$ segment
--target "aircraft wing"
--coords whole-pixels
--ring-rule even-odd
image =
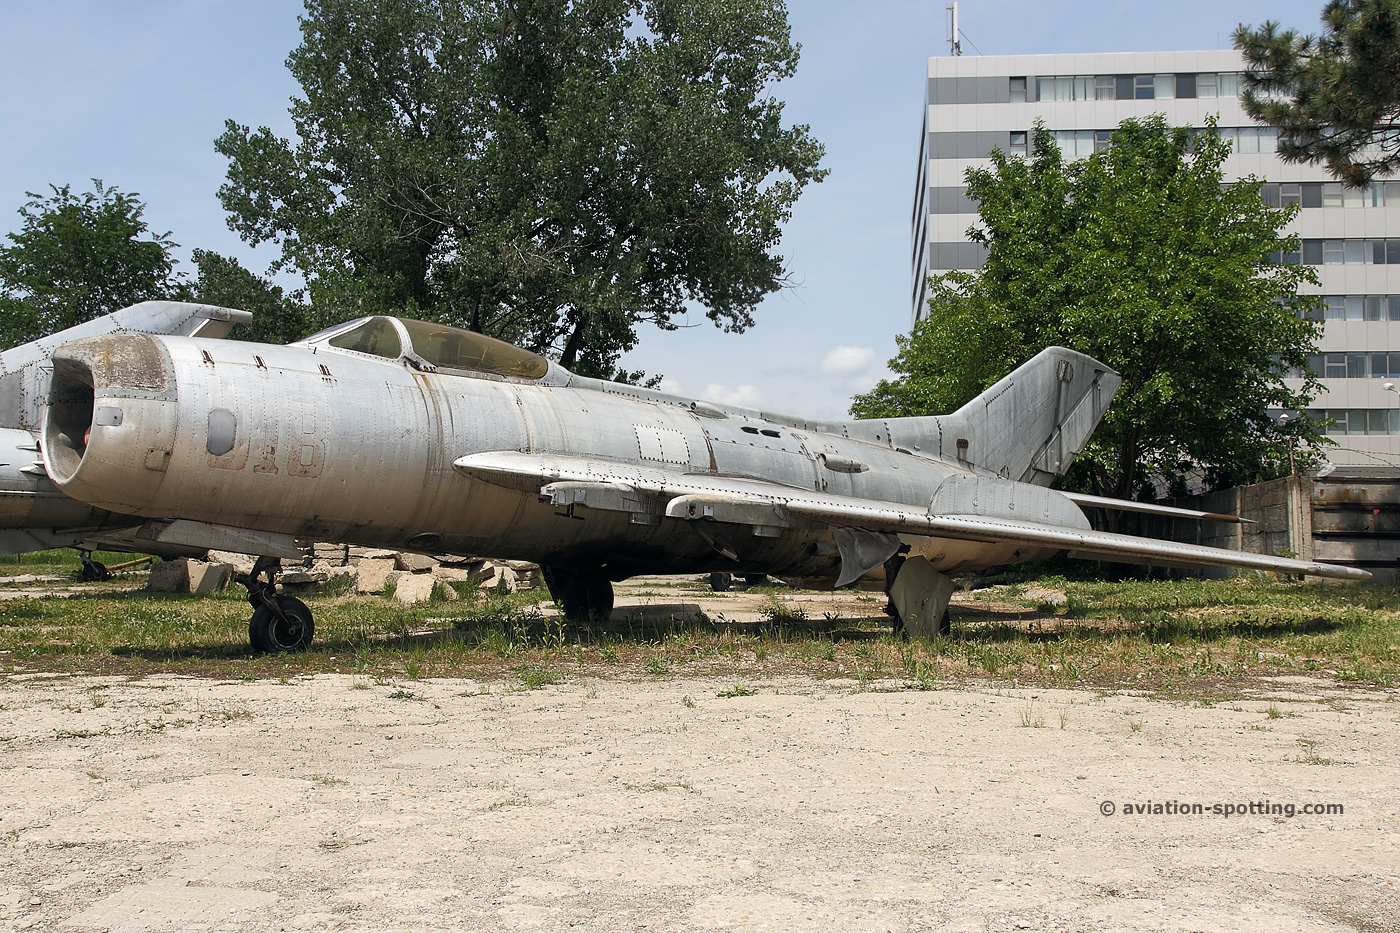
[[[804,520],[838,528],[990,542],[1007,542],[1074,551],[1078,555],[1202,566],[1227,566],[1340,579],[1365,580],[1372,575],[1356,568],[1099,531],[1066,524],[1049,524],[998,515],[938,514],[909,505],[826,494],[753,479],[682,473],[630,464],[554,455],[501,451],[463,456],[453,462],[459,472],[487,482],[518,489],[538,488],[557,505],[617,510],[645,516],[660,513],[672,518],[748,524],[756,529],[789,527]],[[1045,494],[1058,495],[1039,487],[1026,487]]]

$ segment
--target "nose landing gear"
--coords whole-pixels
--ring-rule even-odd
[[[314,636],[314,621],[311,611],[302,601],[289,595],[276,593],[275,576],[281,569],[280,558],[259,557],[245,583],[249,594],[248,599],[254,610],[249,623],[249,636],[253,649],[263,653],[289,653],[308,650]]]
[[[79,549],[81,565],[79,576],[83,582],[100,582],[109,579],[110,575],[109,569],[100,562],[93,560],[91,551]]]

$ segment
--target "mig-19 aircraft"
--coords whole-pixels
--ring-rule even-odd
[[[59,490],[102,510],[240,529],[274,543],[310,539],[437,553],[476,554],[538,562],[567,617],[603,616],[612,609],[612,583],[643,573],[733,572],[838,587],[888,571],[891,600],[907,631],[932,634],[945,627],[953,573],[1036,559],[1063,549],[1084,557],[1177,565],[1221,565],[1347,579],[1370,576],[1354,568],[1094,531],[1081,506],[1099,506],[1209,519],[1207,513],[1059,492],[1048,487],[1083,448],[1122,381],[1105,365],[1072,350],[1049,347],[949,416],[823,422],[722,405],[575,375],[541,356],[474,332],[397,317],[377,316],[347,322],[285,347],[176,336],[113,334],[77,339],[56,349],[43,429],[43,464]],[[250,640],[261,650],[299,650],[309,645],[315,627],[305,604],[274,589],[274,570],[261,560],[250,584]]]

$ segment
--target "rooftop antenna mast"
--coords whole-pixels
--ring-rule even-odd
[[[962,46],[959,25],[958,2],[955,0],[946,8],[949,14],[949,27],[948,40],[951,56],[962,56]]]

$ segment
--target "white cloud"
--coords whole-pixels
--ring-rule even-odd
[[[681,383],[674,379],[664,377],[658,385],[660,391],[676,395],[683,395]]]
[[[703,399],[729,405],[754,408],[761,407],[763,403],[763,395],[754,385],[742,385],[734,387],[718,384],[709,384],[701,395]]]
[[[874,356],[874,348],[842,345],[827,353],[821,364],[821,372],[830,375],[855,375],[861,373],[871,362]]]

